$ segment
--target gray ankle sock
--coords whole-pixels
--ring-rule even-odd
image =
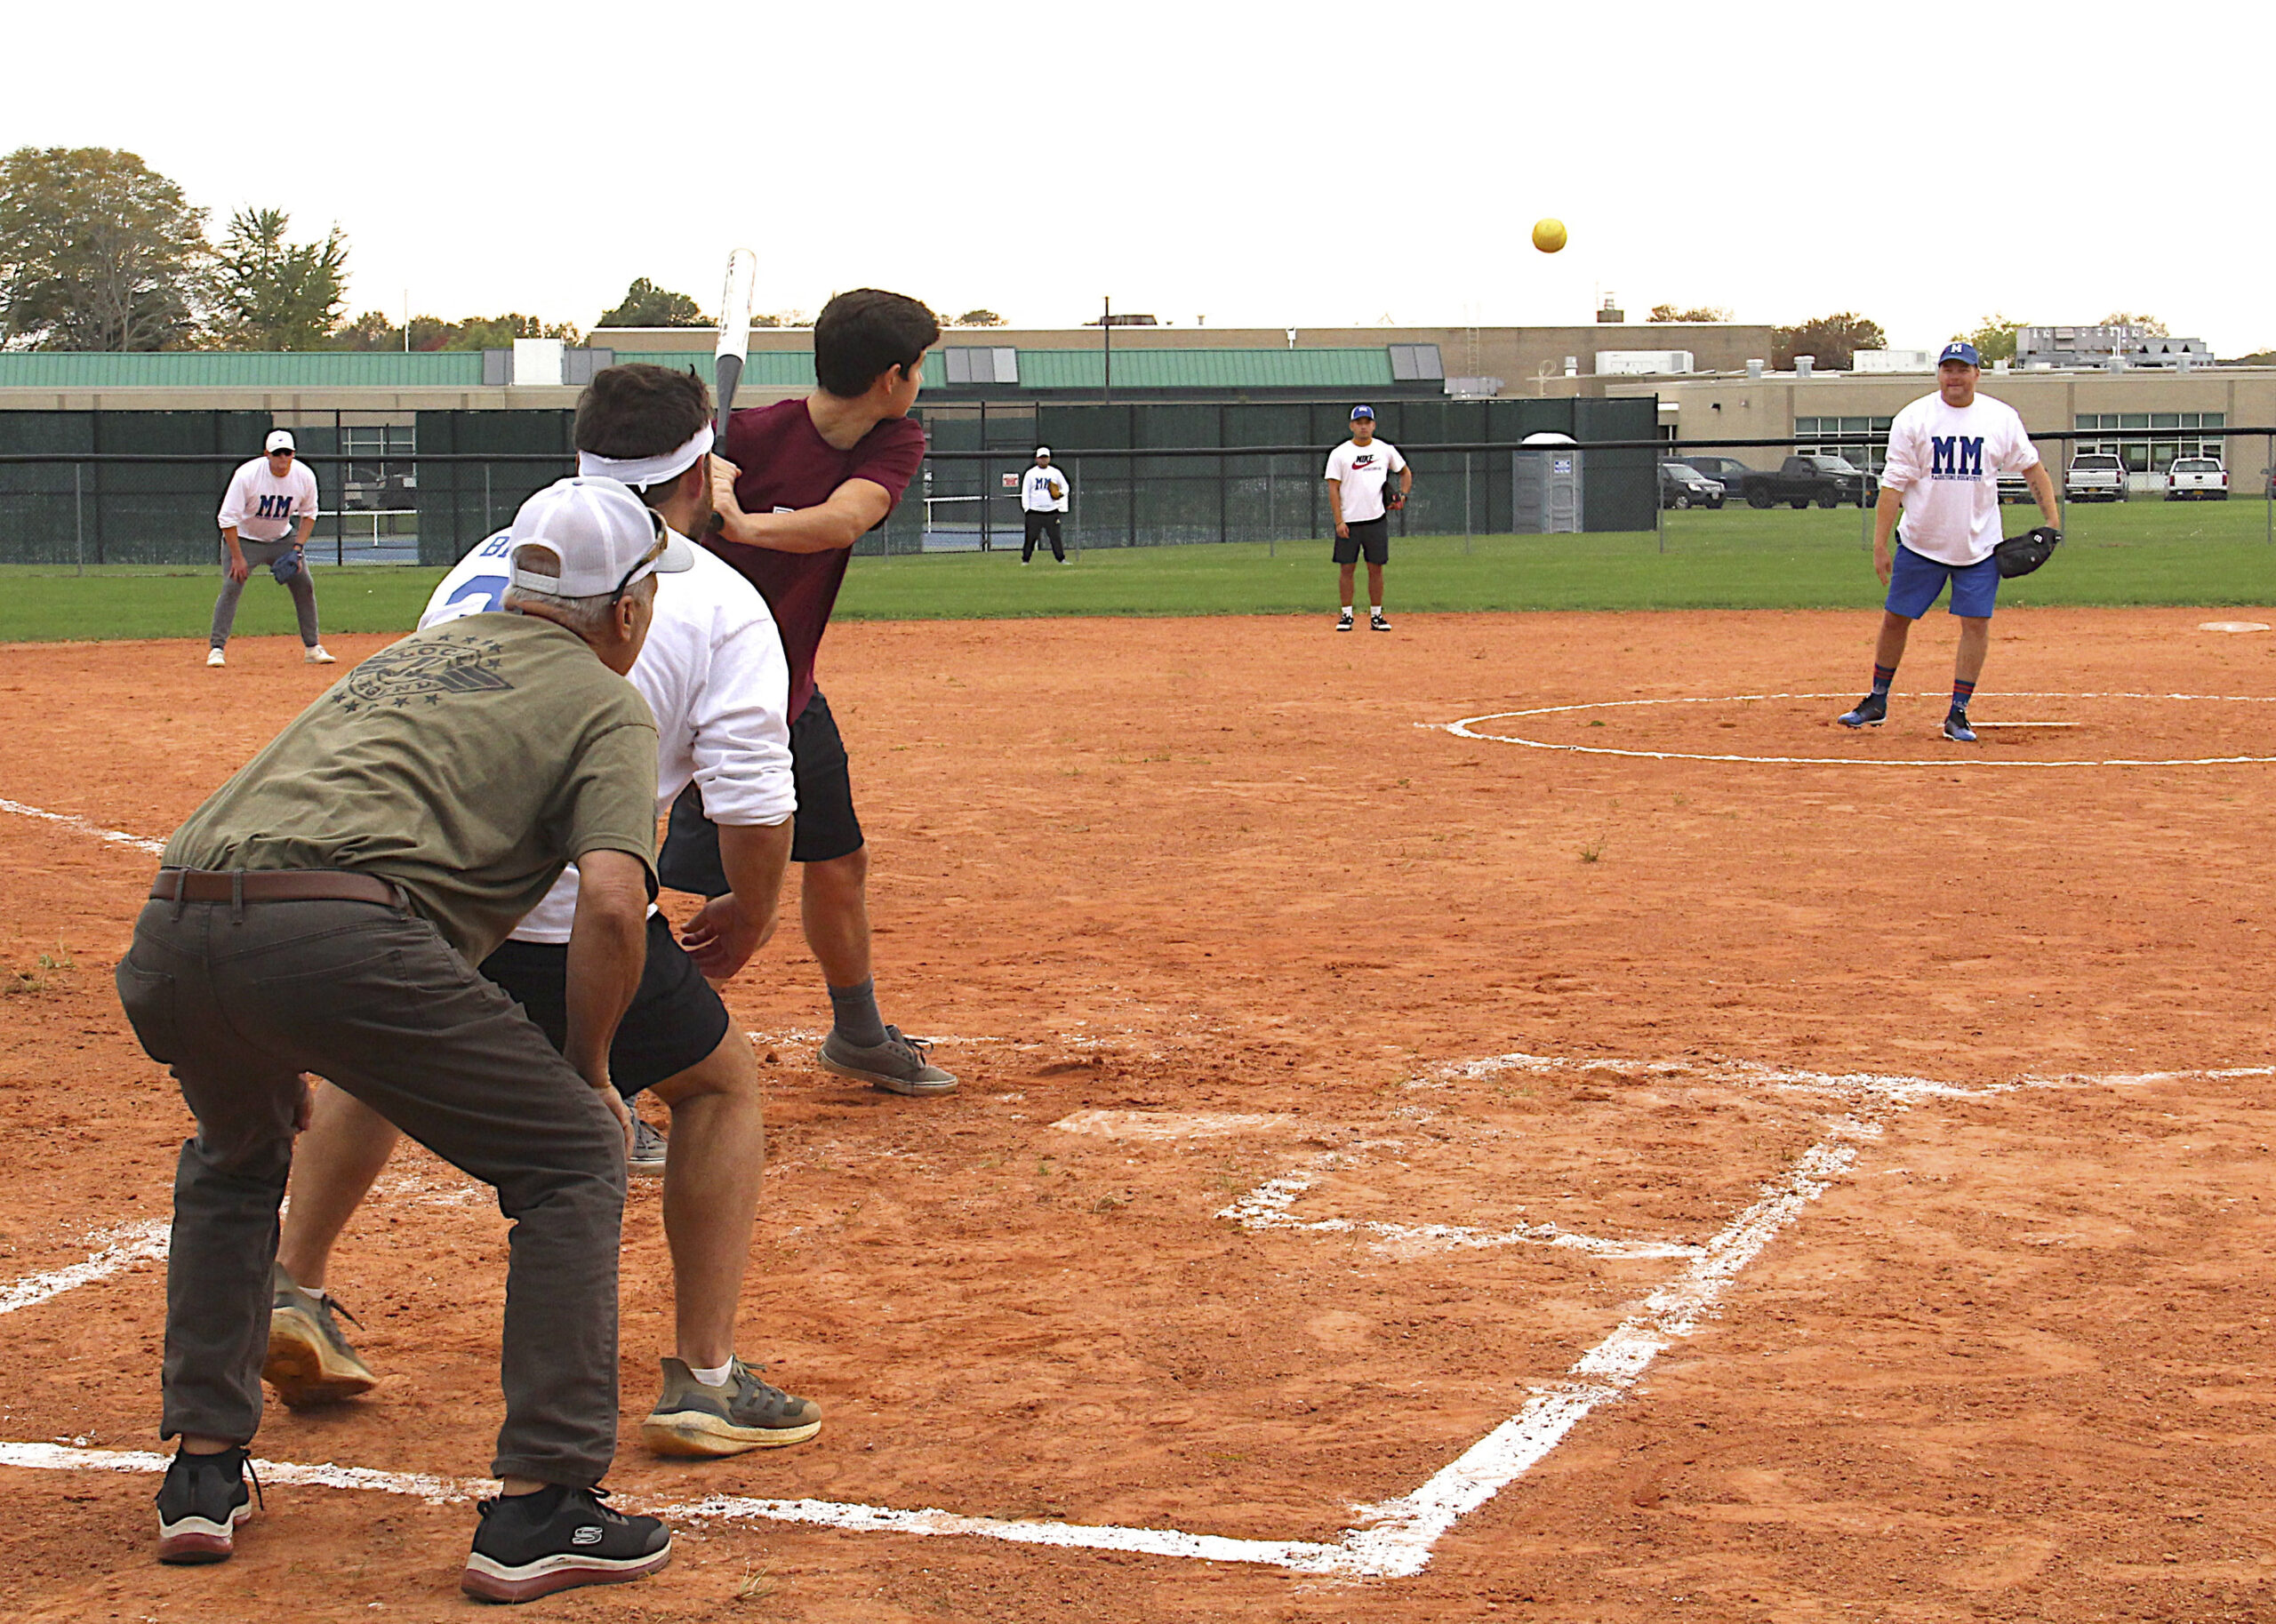
[[[848,1042],[859,1047],[873,1047],[886,1042],[886,1035],[876,999],[873,978],[849,988],[829,987],[828,991],[833,1007],[835,1030]]]

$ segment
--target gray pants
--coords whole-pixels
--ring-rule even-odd
[[[316,647],[319,642],[317,613],[310,571],[304,557],[301,568],[284,584],[293,601],[299,635],[305,647]],[[232,578],[224,564],[222,588],[214,607],[210,635],[211,647],[224,648],[232,630],[244,583]],[[270,542],[252,541],[240,537],[239,547],[249,566],[249,575],[262,572],[293,548],[291,540]]]
[[[326,1077],[453,1165],[493,1188],[511,1228],[501,1368],[507,1412],[491,1473],[583,1487],[598,1484],[613,1458],[618,1419],[618,1252],[626,1177],[622,1135],[605,1105],[505,993],[477,973],[428,921],[380,904],[328,901],[146,904],[115,980],[142,1047],[171,1068],[198,1124],[178,1160],[169,1270],[162,1432],[249,1443],[259,1426],[274,1261],[304,1072]]]

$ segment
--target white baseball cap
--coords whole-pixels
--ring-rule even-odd
[[[294,439],[291,432],[282,429],[274,429],[266,436],[265,452],[291,452],[295,450]]]
[[[1051,449],[1047,446],[1038,446],[1034,452],[1035,456],[1039,458],[1052,456]]]
[[[511,583],[516,586],[571,598],[594,597],[621,592],[647,573],[680,572],[693,567],[693,544],[667,528],[661,518],[618,480],[594,476],[564,478],[531,497],[521,506],[509,531],[509,567],[517,566],[524,547],[543,546],[559,559],[558,577],[512,568]]]

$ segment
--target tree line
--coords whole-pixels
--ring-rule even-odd
[[[408,316],[408,328],[378,310],[349,315],[349,239],[336,223],[320,236],[294,240],[289,214],[278,208],[250,207],[231,212],[217,244],[211,234],[211,214],[133,153],[112,149],[24,147],[0,159],[0,348],[104,351],[188,349],[307,350],[462,350],[507,347],[518,338],[586,339],[577,326],[518,312],[449,319],[426,314]],[[705,327],[715,324],[694,299],[636,278],[619,304],[600,315],[594,328]],[[789,311],[754,317],[761,328],[803,324],[805,313]],[[957,325],[1001,325],[994,313],[978,309],[956,319]]]

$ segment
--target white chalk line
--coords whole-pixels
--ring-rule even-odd
[[[1514,734],[1476,731],[1480,724],[1596,709],[1687,705],[1717,705],[1776,700],[1854,700],[1854,690],[1838,693],[1788,692],[1602,700],[1483,714],[1447,723],[1417,723],[1416,726],[1447,732],[1457,738],[1548,750],[1639,759],[1755,764],[1834,765],[1940,769],[1944,767],[2006,768],[2175,767],[2225,764],[2264,764],[2276,761],[2276,756],[2243,755],[2191,758],[2124,758],[2047,760],[2001,759],[1970,752],[1908,758],[1807,757],[1649,750],[1537,740]],[[2172,700],[2252,704],[2276,702],[2276,697],[2174,693],[2102,692],[2072,693],[2032,691],[1980,696],[1986,699],[2072,699],[2093,700]],[[1941,691],[1935,695],[1910,694],[1899,698],[1942,698]]]
[[[1016,1543],[1268,1565],[1294,1572],[1363,1578],[1405,1578],[1422,1570],[1442,1534],[1547,1456],[1594,1409],[1629,1392],[1667,1346],[1694,1333],[1734,1279],[1855,1160],[1855,1142],[1879,1135],[1879,1123],[1860,1115],[1843,1118],[1701,1249],[1679,1275],[1655,1292],[1568,1370],[1571,1380],[1536,1393],[1520,1410],[1409,1494],[1358,1508],[1360,1520],[1334,1542],[1248,1540],[1142,1527],[1022,1522],[811,1500],[780,1500],[725,1496],[651,1505],[651,1511],[695,1521],[771,1521],[868,1532],[984,1537]],[[2026,1087],[2137,1084],[2195,1076],[2224,1078],[2276,1076],[2276,1066],[2028,1079],[1974,1088],[1913,1076],[1796,1071],[1743,1061],[1650,1062],[1598,1057],[1561,1059],[1518,1052],[1439,1068],[1444,1077],[1484,1076],[1499,1070],[1610,1069],[1626,1075],[1731,1076],[1777,1087],[1805,1088],[1900,1111],[1924,1099],[1982,1099]],[[466,1500],[491,1491],[489,1483],[318,1463],[264,1462],[259,1469],[273,1483],[396,1493],[433,1501]],[[0,1444],[0,1465],[40,1469],[161,1472],[165,1456],[42,1444]]]
[[[1291,1211],[1296,1200],[1315,1187],[1324,1174],[1352,1159],[1344,1152],[1330,1150],[1298,1170],[1262,1183],[1214,1215],[1252,1230],[1294,1230],[1318,1233],[1358,1233],[1374,1236],[1374,1250],[1408,1254],[1422,1251],[1498,1248],[1523,1244],[1580,1251],[1599,1257],[1639,1260],[1688,1259],[1702,1255],[1702,1247],[1680,1243],[1615,1240],[1580,1235],[1548,1222],[1521,1223],[1505,1230],[1493,1231],[1446,1224],[1413,1224],[1337,1218],[1306,1220]]]
[[[42,820],[65,827],[108,844],[121,845],[154,854],[163,853],[164,843],[123,831],[104,828],[76,816],[55,812],[9,799],[0,799],[0,812]]]
[[[109,1277],[139,1260],[164,1259],[169,1250],[169,1224],[164,1220],[151,1220],[124,1227],[91,1237],[100,1247],[92,1256],[66,1268],[28,1276],[0,1288],[0,1315],[7,1315],[37,1305],[74,1288]]]
[[[1675,1279],[1659,1288],[1568,1370],[1575,1381],[1535,1395],[1521,1410],[1407,1495],[1357,1508],[1358,1521],[1332,1542],[1241,1539],[1159,1528],[1013,1521],[966,1516],[934,1508],[903,1510],[854,1503],[714,1496],[695,1501],[645,1502],[651,1514],[696,1521],[791,1523],[860,1532],[985,1537],[1014,1543],[1267,1565],[1298,1573],[1366,1578],[1406,1578],[1422,1571],[1444,1533],[1546,1456],[1597,1407],[1628,1392],[1668,1345],[1694,1332],[1730,1282],[1852,1163],[1855,1151],[1843,1141],[1878,1132],[1871,1124],[1846,1122],[1765,1188],[1760,1197],[1726,1226]],[[433,1501],[461,1500],[492,1491],[489,1484],[324,1464],[259,1462],[266,1482],[392,1493]],[[48,1444],[0,1443],[0,1465],[37,1469],[162,1473],[168,1458],[148,1452],[107,1451]]]

